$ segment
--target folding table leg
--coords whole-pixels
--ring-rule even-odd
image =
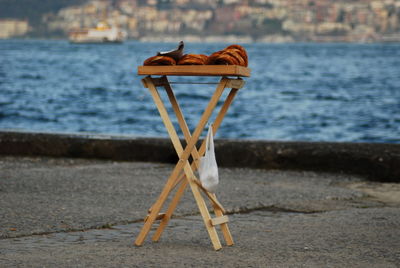
[[[151,93],[169,134],[180,159],[169,178],[158,200],[153,206],[150,214],[144,226],[135,242],[136,246],[142,244],[168,195],[170,192],[180,180],[178,176],[183,167],[186,179],[187,180],[183,180],[174,197],[158,229],[152,240],[158,240],[162,232],[178,203],[188,183],[189,183],[201,213],[208,232],[214,247],[217,251],[221,246],[214,226],[215,220],[211,220],[208,210],[196,184],[197,178],[193,175],[193,170],[197,169],[197,165],[196,161],[201,156],[195,147],[195,145],[201,133],[225,87],[228,85],[233,88],[215,120],[214,131],[216,132],[223,118],[237,91],[233,86],[239,85],[237,81],[223,78],[219,84],[209,104],[204,112],[196,129],[191,137],[188,128],[168,82],[165,77],[154,80],[157,83],[163,84],[169,96],[175,112],[188,144],[184,150],[160,97],[152,78],[148,77],[142,80],[147,88],[148,87]],[[226,222],[220,219],[218,224],[220,224],[226,241],[228,245],[232,245],[233,241]],[[216,200],[213,204],[216,215],[224,215]],[[195,162],[189,165],[188,158],[191,153]],[[200,151],[204,154],[205,147],[204,140]],[[217,196],[207,193],[212,201]]]

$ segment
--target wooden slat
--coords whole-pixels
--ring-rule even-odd
[[[177,66],[138,66],[138,75],[160,75],[183,76],[239,76],[250,77],[251,69],[246,67],[234,65],[181,65]]]
[[[227,84],[228,89],[229,88],[232,88],[239,89],[243,87],[245,83],[245,81],[239,78],[240,79],[230,79]]]
[[[160,78],[151,78],[152,81],[154,86],[158,87],[160,86],[164,86],[166,82],[167,84],[168,82],[165,76],[164,76]],[[149,87],[146,79],[142,79],[142,83],[145,88],[148,88]]]
[[[224,215],[226,216],[215,217],[217,218],[212,218],[210,221],[213,226],[219,225],[220,224],[227,223],[229,220],[228,216]]]

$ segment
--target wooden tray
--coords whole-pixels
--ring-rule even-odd
[[[159,75],[182,76],[240,76],[249,77],[250,75],[251,69],[242,66],[232,65],[181,65],[177,66],[138,66],[138,75]]]

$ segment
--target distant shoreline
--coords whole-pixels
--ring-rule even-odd
[[[249,37],[242,37],[238,38],[234,36],[211,36],[207,38],[188,36],[168,36],[162,37],[152,36],[152,37],[130,38],[125,41],[130,42],[136,42],[151,43],[155,42],[168,43],[175,43],[180,40],[184,40],[188,43],[237,43],[248,44],[252,43],[267,44],[294,44],[298,43],[323,44],[387,44],[400,44],[400,39],[395,41],[383,41],[385,40],[363,42],[338,40],[336,41],[331,40],[329,41],[298,40],[294,40],[289,38],[273,39],[256,39],[254,40]],[[0,38],[0,41],[18,40],[43,41],[64,41],[68,42],[68,38],[48,37],[13,37],[11,38]]]

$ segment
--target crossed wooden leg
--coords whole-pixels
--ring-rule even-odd
[[[164,76],[160,78],[155,78],[147,77],[142,80],[144,85],[148,88],[159,111],[175,149],[180,159],[179,160],[162,191],[158,199],[152,207],[143,227],[135,242],[136,245],[141,245],[148,233],[152,225],[156,219],[161,219],[161,222],[153,237],[153,241],[158,241],[182,196],[188,184],[192,191],[215,250],[219,250],[221,246],[215,227],[216,225],[220,225],[227,245],[233,245],[233,241],[227,224],[228,217],[224,216],[225,210],[218,201],[215,195],[204,189],[194,174],[194,172],[198,167],[198,162],[205,150],[205,141],[198,151],[195,146],[218,101],[222,94],[224,89],[228,87],[232,89],[218,114],[213,126],[214,134],[217,131],[223,119],[237,92],[244,84],[243,80],[239,79],[234,79],[222,78],[200,120],[198,125],[192,135],[191,135],[177,101],[167,78]],[[156,86],[163,86],[167,93],[181,128],[184,134],[187,145],[184,149],[170,119],[160,96],[157,90]],[[165,214],[159,214],[160,211],[170,192],[180,184]],[[209,198],[213,206],[217,218],[212,219],[200,191],[203,191]],[[188,159],[191,154],[194,162],[190,165]]]

